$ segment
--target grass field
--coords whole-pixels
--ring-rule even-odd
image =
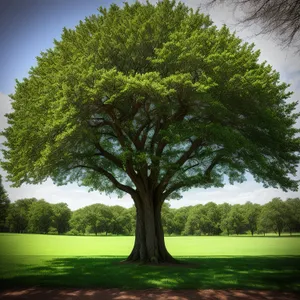
[[[119,264],[129,253],[133,244],[133,237],[104,237],[82,236],[78,237],[64,236],[1,234],[0,239],[0,287],[40,286],[57,287],[94,287],[111,288],[115,287],[127,289],[164,288],[180,289],[184,288],[195,289],[259,289],[300,291],[300,237],[167,237],[166,242],[170,253],[185,262],[193,263],[188,266],[152,266]]]

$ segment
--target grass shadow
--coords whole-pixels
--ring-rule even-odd
[[[10,288],[34,286],[50,287],[103,288],[142,289],[154,288],[177,289],[261,289],[265,290],[300,291],[300,256],[236,256],[234,257],[180,257],[182,261],[192,265],[186,266],[156,266],[129,264],[119,264],[123,257],[78,257],[66,258],[62,257],[49,259],[38,265],[26,264],[15,265],[15,270],[0,278],[0,287]]]

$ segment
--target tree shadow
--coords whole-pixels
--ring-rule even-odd
[[[242,256],[240,257],[183,257],[179,258],[186,264],[175,266],[155,266],[132,264],[119,264],[123,257],[90,257],[56,258],[45,261],[42,265],[22,265],[22,271],[13,273],[12,275],[0,280],[0,287],[11,288],[37,286],[41,287],[84,288],[102,288],[141,289],[157,288],[168,289],[252,289],[263,290],[300,291],[300,256]]]

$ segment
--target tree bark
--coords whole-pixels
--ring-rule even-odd
[[[135,242],[131,253],[125,261],[130,262],[152,263],[154,264],[167,262],[170,263],[177,263],[178,261],[171,256],[167,250],[165,244],[163,228],[161,220],[161,208],[162,204],[161,201],[155,201],[148,196],[144,196],[134,200],[136,208],[136,221]]]

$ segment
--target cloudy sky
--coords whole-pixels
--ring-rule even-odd
[[[0,0],[0,132],[6,125],[4,114],[10,111],[10,101],[8,95],[14,92],[15,79],[26,77],[31,66],[35,65],[36,57],[44,50],[52,47],[54,38],[59,39],[63,27],[72,28],[81,20],[90,15],[96,13],[99,6],[108,6],[113,2],[121,5],[123,1],[77,0],[53,0],[49,1],[37,0]],[[257,35],[259,28],[238,26],[236,20],[242,13],[238,10],[234,12],[232,8],[222,5],[209,9],[202,7],[203,11],[210,14],[212,19],[218,27],[224,24],[228,25],[231,29],[236,31],[238,36],[249,42],[254,42],[257,49],[261,49],[261,61],[265,60],[281,73],[281,80],[291,84],[291,90],[295,92],[290,100],[298,100],[300,96],[300,58],[294,54],[293,49],[283,49],[270,37]],[[84,187],[79,187],[75,184],[60,187],[54,186],[50,179],[41,185],[25,185],[19,188],[11,188],[9,182],[5,181],[5,172],[0,168],[0,173],[4,178],[4,186],[12,202],[21,198],[33,197],[42,198],[51,203],[66,202],[72,210],[94,203],[103,203],[109,205],[121,205],[127,207],[132,206],[132,200],[127,196],[119,199],[115,196],[108,197],[104,193],[90,192]],[[248,180],[242,184],[227,185],[223,188],[201,189],[194,189],[183,194],[183,199],[171,201],[171,207],[179,207],[212,201],[218,203],[228,202],[234,204],[249,201],[264,204],[276,196],[285,199],[289,197],[299,197],[299,193],[293,192],[284,192],[280,190],[271,188],[267,189],[253,180],[252,175],[247,175]],[[202,0],[189,0],[184,2],[195,9],[202,4]],[[300,178],[300,168],[296,177]],[[3,140],[0,136],[0,148]],[[297,125],[300,129],[300,121]]]

